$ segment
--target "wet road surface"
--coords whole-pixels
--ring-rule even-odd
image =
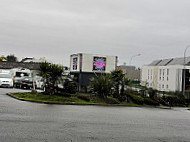
[[[18,92],[18,89],[8,89],[0,88],[0,142],[72,142],[119,142],[165,142],[190,142],[190,112],[185,108],[164,109],[152,108],[126,107],[111,107],[93,106],[51,105],[27,102],[16,100],[4,94],[8,92]]]

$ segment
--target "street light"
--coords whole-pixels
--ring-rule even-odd
[[[132,59],[137,56],[141,56],[141,54],[136,54],[138,55],[134,55],[130,58],[129,65],[131,65]]]
[[[183,96],[185,96],[185,81],[186,73],[185,69],[186,59],[186,52],[187,50],[190,46],[189,44],[188,47],[187,45],[184,51],[184,62],[183,67],[184,65],[183,69],[184,67],[183,80]]]

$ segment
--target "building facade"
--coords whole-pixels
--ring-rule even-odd
[[[139,81],[140,81],[140,69],[135,67],[136,66],[131,66],[124,64],[125,65],[120,65],[119,68],[120,69],[124,72],[122,73],[125,73],[125,77],[126,77],[132,80]]]
[[[141,85],[161,91],[173,91],[171,92],[182,91],[183,89],[183,85],[185,85],[185,86],[185,90],[188,91],[190,90],[190,58],[189,56],[186,60],[185,67],[184,64],[184,58],[176,58],[166,59],[154,61],[150,64],[141,68]],[[184,71],[185,73],[185,79],[184,76]],[[185,80],[185,84],[184,83],[184,78]]]
[[[81,92],[87,92],[87,87],[88,87],[90,83],[90,79],[94,77],[98,76],[102,74],[106,74],[116,69],[117,65],[117,56],[110,56],[102,55],[90,54],[78,53],[76,54],[72,54],[70,57],[70,73],[76,77],[78,81],[78,91]]]

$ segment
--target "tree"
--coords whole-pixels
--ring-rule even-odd
[[[119,96],[124,93],[125,79],[125,75],[122,70],[115,70],[111,72],[111,78],[114,83],[114,92],[113,97],[117,98],[121,97]],[[121,86],[121,90],[120,88]]]
[[[63,66],[57,65],[58,64],[53,64],[46,62],[42,62],[44,63],[40,63],[40,70],[39,68],[40,74],[39,72],[40,76],[42,76],[44,78],[45,90],[51,92],[51,89],[53,89],[53,93],[55,93],[55,91],[58,86],[60,80],[64,71],[64,70]]]
[[[51,85],[50,83],[51,87],[57,87],[59,83],[60,80],[59,79],[61,78],[64,71],[64,70],[63,66],[62,66],[55,64],[50,64],[50,67],[49,78]]]
[[[17,57],[13,54],[11,54],[6,57],[7,62],[17,62],[18,61]]]
[[[90,87],[89,87],[92,92],[93,93],[98,96],[101,97],[105,98],[110,95],[112,94],[112,90],[111,92],[113,85],[113,83],[109,74],[108,74],[104,76],[102,75],[96,78],[94,78],[91,80]]]
[[[39,75],[44,78],[44,84],[45,86],[49,86],[49,77],[50,67],[50,63],[44,62],[42,62],[41,64],[40,62]]]

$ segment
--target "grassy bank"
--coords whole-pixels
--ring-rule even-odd
[[[70,94],[60,95],[46,95],[42,93],[35,93],[37,94],[29,93],[12,93],[8,95],[10,96],[17,99],[24,101],[36,102],[40,103],[55,104],[70,104],[87,105],[111,105],[116,106],[114,105],[121,106],[149,106],[147,105],[142,105],[136,104],[132,102],[126,103],[128,102],[124,102],[120,103],[117,99],[109,97],[107,98],[101,98],[89,95]]]

